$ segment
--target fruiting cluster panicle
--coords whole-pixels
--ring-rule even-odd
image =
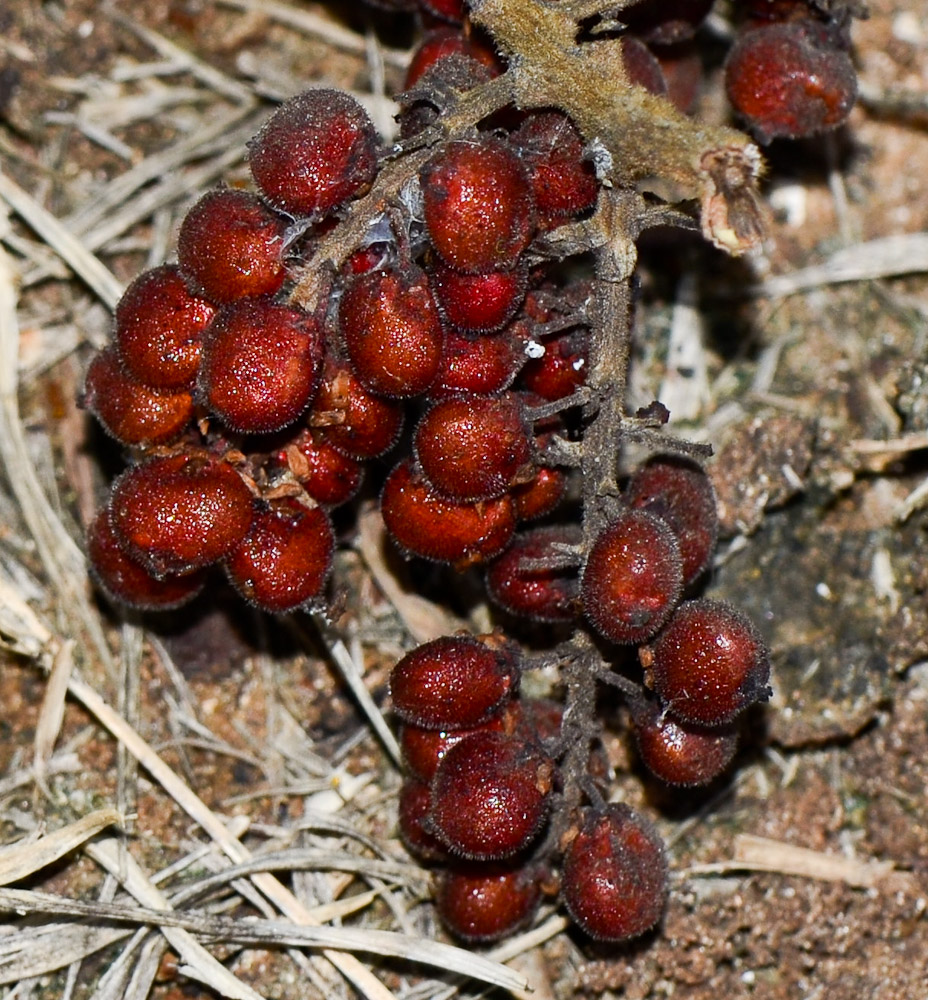
[[[638,191],[640,182],[654,178],[699,202],[699,224],[709,240],[735,254],[751,248],[762,232],[755,188],[760,153],[744,134],[691,118],[701,69],[695,35],[712,1],[378,0],[392,9],[417,9],[426,31],[410,65],[395,146],[384,149],[359,103],[329,88],[309,91],[281,105],[249,145],[254,192],[221,188],[203,195],[181,224],[177,262],[147,271],[131,284],[117,308],[113,343],[89,365],[84,403],[127,450],[129,463],[87,535],[96,581],[113,599],[142,610],[174,608],[196,596],[215,565],[256,608],[279,613],[322,606],[335,543],[329,511],[357,496],[365,464],[407,441],[385,478],[379,500],[386,529],[403,554],[458,567],[485,567],[487,594],[506,614],[558,627],[566,638],[545,660],[561,668],[563,703],[522,697],[519,680],[534,661],[503,633],[439,638],[408,653],[392,671],[392,701],[408,776],[400,798],[400,831],[411,852],[438,868],[437,909],[451,933],[476,943],[497,939],[531,919],[543,893],[560,890],[567,912],[592,937],[617,942],[640,934],[659,922],[667,889],[665,851],[651,823],[626,805],[608,804],[607,771],[596,751],[595,687],[609,683],[622,692],[641,759],[657,778],[674,785],[705,785],[726,770],[736,751],[738,716],[768,694],[769,656],[754,626],[736,608],[697,595],[717,542],[716,498],[697,447],[661,434],[667,412],[657,403],[631,417],[624,407],[635,240],[649,225],[697,223]],[[846,10],[815,0],[753,0],[735,5],[739,28],[724,71],[733,108],[759,139],[806,135],[843,122],[854,99]],[[626,439],[645,444],[653,455],[622,483],[617,456]],[[563,280],[558,260],[591,253],[592,272]],[[612,669],[622,647],[638,649],[640,681]],[[582,503],[582,518],[561,517],[571,482]]]

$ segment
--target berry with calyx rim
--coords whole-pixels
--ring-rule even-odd
[[[129,557],[156,577],[187,573],[207,566],[223,558],[241,541],[250,527],[254,511],[252,494],[237,471],[225,461],[197,454],[180,453],[151,459],[127,470],[114,482],[109,509],[113,532]]]
[[[358,493],[363,480],[364,470],[359,461],[341,453],[323,438],[322,433],[305,427],[286,446],[278,455],[278,459],[301,485],[308,495],[322,506],[333,507],[346,503]]]
[[[768,686],[770,667],[768,651],[756,628],[747,616],[726,602],[703,598],[682,603],[676,610],[654,644],[653,655],[647,655],[644,660],[654,689],[662,702],[675,717],[687,723],[711,727],[727,723],[753,703],[769,696]]]
[[[322,439],[340,453],[355,460],[362,461],[379,457],[394,447],[398,440],[403,426],[404,412],[399,402],[383,398],[368,391],[348,367],[328,361],[308,422],[319,430]]]
[[[318,387],[323,344],[322,332],[312,316],[302,311],[279,305],[269,298],[242,299],[226,305],[219,312],[205,335],[197,387],[206,406],[231,430],[246,433],[272,433],[294,422],[309,405]]]
[[[435,904],[439,917],[452,935],[466,942],[492,942],[511,934],[529,922],[539,906],[541,898],[540,877],[541,873],[539,864],[531,863],[523,867],[511,868],[500,866],[475,866],[459,867],[443,873],[438,882],[435,893]]]
[[[421,645],[402,658],[391,672],[390,685],[394,713],[404,721],[423,728],[453,730],[477,727],[497,714],[518,689],[519,671],[517,646],[496,634],[479,637],[460,635],[439,638]]]
[[[182,223],[178,239],[178,261],[181,269],[212,302],[223,303],[244,297],[272,294],[279,290],[286,276],[283,263],[285,220],[266,206],[253,193],[229,188],[220,188],[207,193],[189,210]]]
[[[517,153],[506,142],[493,138],[481,138],[473,141],[454,140],[444,143],[420,171],[426,227],[435,249],[446,263],[457,270],[470,274],[513,268],[533,237],[535,226],[535,206],[528,175]]]
[[[643,510],[626,510],[619,513],[603,530],[594,541],[581,577],[581,599],[586,617],[603,636],[617,643],[638,644],[653,636],[669,617],[679,598],[682,587],[682,564],[678,544],[673,532],[663,520]]]
[[[205,582],[205,573],[201,571],[179,576],[154,577],[142,566],[127,555],[112,529],[109,510],[103,507],[87,531],[87,553],[95,583],[115,602],[140,611],[163,611],[177,608],[189,602],[199,594]]]
[[[516,536],[513,545],[488,568],[486,582],[488,596],[498,605],[512,614],[537,621],[554,622],[573,622],[579,615],[579,587],[575,572],[565,569],[564,556],[554,547],[558,545],[576,546],[580,541],[580,528],[575,525],[557,525],[533,529]],[[551,562],[550,566],[545,565],[546,560]]]
[[[516,523],[513,500],[507,494],[496,499],[469,503],[451,501],[441,497],[421,475],[414,474],[410,460],[404,460],[392,471],[385,482],[381,497],[381,512],[387,531],[400,548],[407,553],[434,561],[450,563],[461,569],[484,562],[500,554],[511,541]]]
[[[740,34],[730,50],[725,66],[726,91],[731,105],[760,141],[765,143],[777,138],[803,138],[837,127],[847,119],[855,103],[857,91],[856,72],[839,29],[808,19],[783,23],[774,22]]]
[[[664,713],[655,701],[642,698],[631,705],[634,735],[640,757],[649,771],[666,784],[687,787],[706,785],[723,773],[733,759],[737,746],[737,730],[731,726],[709,728],[693,726],[679,721]]]
[[[718,531],[717,501],[714,488],[706,472],[694,462],[678,456],[660,455],[651,458],[634,472],[624,492],[624,498],[630,507],[647,511],[663,519],[675,534],[680,548],[684,588],[692,583],[708,566],[716,542]]]
[[[525,361],[524,347],[528,337],[526,324],[518,321],[498,333],[469,338],[454,331],[446,331],[445,342],[439,374],[427,395],[433,400],[463,395],[493,395],[509,388]]]
[[[467,35],[459,28],[448,26],[441,26],[426,33],[414,51],[405,77],[405,89],[410,89],[438,62],[452,56],[463,56],[473,58],[489,70],[487,78],[498,75],[501,71],[499,59],[492,47],[472,31]]]
[[[492,732],[478,732],[459,742],[447,752],[439,765],[432,782],[431,825],[436,834],[455,854],[474,860],[494,860],[512,857],[527,847],[537,835],[547,815],[555,771],[554,763],[535,742],[519,737]]]
[[[425,393],[435,380],[440,368],[444,336],[439,316],[426,276],[421,269],[412,265],[406,268],[388,267],[359,275],[346,287],[339,304],[339,324],[346,351],[358,379],[369,391],[392,398],[414,397]]]
[[[430,282],[437,304],[445,321],[457,330],[470,335],[491,333],[501,329],[516,313],[523,299],[527,285],[527,268],[521,265],[509,270],[482,272],[478,274],[464,274],[436,259],[429,268]]]
[[[544,345],[544,353],[527,361],[521,373],[521,385],[546,400],[552,401],[569,396],[586,383],[589,357],[589,331],[584,327],[547,340]]]
[[[173,391],[190,388],[195,380],[199,364],[203,334],[215,315],[215,305],[190,291],[179,269],[173,265],[165,265],[144,272],[129,285],[116,306],[114,339],[121,359],[130,373],[143,384],[162,391]]]
[[[94,414],[108,434],[126,446],[149,446],[169,443],[179,437],[190,423],[195,412],[191,393],[185,390],[170,393],[158,392],[139,382],[129,375],[121,363],[115,348],[112,344],[93,359],[86,373],[82,399],[83,405]]]
[[[426,479],[440,495],[458,502],[470,502],[499,498],[517,483],[530,481],[535,473],[533,443],[522,400],[518,395],[510,393],[495,397],[463,397],[440,401],[429,409],[415,428],[413,444],[416,456]]]
[[[654,927],[661,918],[667,893],[667,869],[664,848],[659,834],[644,817],[626,805],[621,803],[607,806],[604,811],[586,810],[579,829],[564,853],[562,869],[562,896],[571,918],[590,936],[600,941],[621,942],[639,936]]]
[[[370,187],[377,170],[378,138],[368,115],[354,98],[342,91],[321,88],[304,92],[283,103],[267,121],[249,145],[249,165],[257,186],[274,207],[297,216],[324,216],[351,198],[361,195]]]
[[[228,578],[238,592],[254,606],[271,613],[286,613],[306,606],[319,599],[331,566],[334,547],[334,536],[330,521],[323,508],[307,506],[296,499],[284,497],[257,507],[249,532],[225,558],[224,563]]]

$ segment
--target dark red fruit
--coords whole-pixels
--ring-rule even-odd
[[[654,53],[660,65],[666,84],[668,98],[681,113],[691,114],[695,111],[704,83],[704,72],[702,60],[695,42],[685,42],[677,45],[657,48]]]
[[[221,188],[207,193],[187,213],[180,229],[177,251],[180,268],[211,301],[222,303],[248,296],[272,294],[282,286],[286,274],[283,264],[285,220],[268,208],[251,192]]]
[[[708,599],[701,599],[682,603],[654,644],[650,675],[654,690],[673,715],[687,723],[706,726],[717,726],[727,723],[754,702],[769,696],[769,657],[765,644],[751,621],[744,614],[725,602]]]
[[[539,357],[532,357],[524,366],[521,376],[521,385],[546,400],[552,401],[567,397],[586,383],[589,357],[589,332],[584,328],[562,334],[545,342],[543,354]]]
[[[320,432],[304,428],[277,457],[300,483],[308,495],[320,505],[334,507],[347,502],[355,496],[359,490],[363,479],[363,468],[358,460],[343,455],[324,439]]]
[[[129,557],[159,579],[165,576],[187,573],[207,566],[226,556],[245,536],[251,524],[254,509],[252,495],[239,474],[226,462],[213,458],[182,453],[148,460],[127,470],[114,482],[110,507],[110,521],[115,535]]]
[[[398,823],[401,836],[408,850],[424,862],[441,862],[450,860],[451,856],[446,848],[427,828],[427,819],[431,803],[430,785],[415,778],[405,780],[400,790],[398,806]]]
[[[448,399],[435,404],[421,419],[414,433],[413,446],[424,476],[440,495],[459,502],[495,499],[502,496],[514,484],[531,480],[534,475],[533,444],[521,399],[516,395]]]
[[[557,468],[540,466],[532,480],[526,484],[515,487],[511,492],[516,508],[516,515],[520,521],[534,520],[543,517],[556,509],[566,495],[567,485],[567,478],[564,472]]]
[[[196,597],[205,583],[205,574],[201,572],[156,579],[124,552],[111,527],[109,509],[103,508],[87,531],[87,552],[94,580],[104,593],[116,602],[140,611],[169,610],[179,607]]]
[[[491,732],[478,732],[459,742],[444,755],[432,782],[431,826],[439,839],[458,855],[476,860],[493,860],[511,857],[527,847],[536,836],[547,814],[555,770],[554,762],[535,743],[519,737]]]
[[[456,22],[462,22],[465,16],[465,9],[464,0],[419,0],[419,6],[424,12],[445,20]]]
[[[377,135],[367,114],[356,100],[342,91],[321,88],[304,92],[282,104],[249,144],[249,163],[255,181],[270,203],[282,210],[298,216],[323,216],[348,200],[365,192],[373,181],[377,168]]]
[[[434,400],[461,395],[489,395],[501,392],[510,386],[525,360],[524,348],[527,338],[525,323],[518,322],[496,334],[479,336],[472,339],[452,331],[447,331],[439,375],[427,395]]]
[[[654,927],[661,918],[667,893],[667,872],[664,846],[658,834],[645,818],[624,804],[612,804],[601,814],[588,809],[579,831],[565,851],[562,868],[562,896],[571,918],[590,936],[601,941],[618,942],[636,937]]]
[[[661,64],[652,52],[640,39],[630,35],[621,36],[622,54],[626,72],[630,83],[640,86],[652,93],[661,96],[667,95],[668,87]]]
[[[116,307],[114,337],[120,357],[128,370],[137,380],[150,387],[164,391],[173,391],[190,388],[195,380],[199,363],[203,332],[213,319],[215,308],[210,302],[190,292],[178,267],[165,265],[144,272],[129,285]]]
[[[768,142],[775,138],[802,138],[839,126],[847,119],[855,103],[857,90],[856,73],[849,54],[835,39],[835,33],[829,26],[809,20],[771,23],[739,35],[729,53],[725,66],[726,89],[730,103],[761,142]]]
[[[521,150],[523,159],[530,173],[539,227],[549,229],[594,206],[598,193],[598,183],[592,163],[585,159],[584,142],[579,131],[569,117],[558,111],[530,112],[523,123],[513,136],[513,142]]]
[[[333,530],[327,514],[319,507],[308,507],[294,498],[281,498],[257,509],[249,531],[244,538],[225,558],[225,568],[230,581],[238,592],[251,603],[262,610],[273,613],[286,613],[305,606],[319,599],[331,566],[334,547]]]
[[[435,901],[437,912],[444,925],[453,936],[468,942],[489,942],[498,940],[514,932],[529,922],[540,904],[539,866],[531,864],[520,868],[485,867],[456,869],[443,873],[436,888]]]
[[[480,637],[456,635],[437,639],[419,646],[401,659],[391,673],[390,686],[394,713],[402,720],[422,728],[441,730],[469,729],[480,725],[498,713],[519,687],[518,647],[496,635]]]
[[[405,268],[390,267],[360,275],[345,288],[339,306],[339,324],[346,351],[359,380],[369,391],[389,397],[403,398],[421,395],[431,386],[439,372],[444,338],[440,319],[426,276],[417,266]]]
[[[639,754],[646,767],[658,778],[667,784],[681,786],[698,786],[710,783],[728,767],[737,749],[737,731],[733,727],[707,728],[697,727],[675,720],[672,716],[664,714],[656,701],[642,701],[631,706],[634,732]]]
[[[488,596],[498,605],[516,616],[547,622],[567,622],[575,620],[579,613],[579,588],[576,573],[564,568],[564,555],[552,547],[558,544],[575,545],[580,541],[580,528],[573,525],[563,526],[559,525],[534,529],[516,536],[510,548],[491,565],[487,572],[486,583]]]
[[[437,260],[430,266],[430,283],[443,319],[455,329],[468,334],[490,333],[501,329],[516,313],[523,299],[527,285],[527,267],[521,266],[505,271],[490,271],[478,274],[463,274]]]
[[[276,431],[294,422],[309,405],[317,389],[323,344],[322,333],[313,317],[302,311],[279,305],[267,298],[238,300],[223,307],[208,330],[204,342],[198,385],[204,404],[232,430],[245,433],[264,433]]]
[[[528,175],[519,157],[512,148],[500,139],[447,141],[420,171],[420,178],[424,201],[425,222],[435,249],[447,264],[460,271],[471,274],[513,268],[533,236],[535,225],[535,207]]]
[[[322,439],[340,453],[350,458],[360,461],[376,458],[388,451],[397,443],[403,426],[403,410],[400,403],[371,394],[349,369],[329,363],[317,395],[309,423],[319,428]]]
[[[668,618],[679,598],[682,586],[682,566],[678,543],[672,531],[663,520],[645,511],[627,510],[618,514],[594,541],[581,577],[581,594],[584,612],[596,629],[608,639],[622,644],[641,643],[653,636]]]
[[[441,60],[453,55],[470,57],[478,61],[491,71],[492,76],[500,75],[501,66],[494,50],[472,32],[466,36],[460,28],[448,27],[436,28],[426,34],[413,53],[405,79],[405,89],[409,89],[421,79],[425,73]]]
[[[675,456],[656,456],[638,468],[629,481],[624,496],[630,507],[647,511],[663,519],[673,531],[679,544],[682,563],[683,587],[690,585],[707,567],[715,547],[718,531],[717,499],[711,481],[703,469],[694,462]]]
[[[670,44],[686,40],[692,36],[711,10],[714,0],[640,0],[631,6],[622,10],[621,18],[632,33],[639,36],[649,43]]]
[[[194,411],[192,396],[188,390],[171,393],[157,392],[137,381],[125,371],[114,346],[96,355],[88,368],[84,384],[83,403],[97,418],[105,430],[118,441],[127,446],[147,446],[167,443],[178,438],[191,421]]]
[[[500,554],[510,542],[516,523],[512,499],[507,494],[494,500],[471,503],[458,503],[444,499],[420,476],[414,475],[408,459],[396,467],[386,480],[381,497],[381,511],[386,528],[396,543],[407,553],[435,561],[450,563],[461,569],[484,562]]]

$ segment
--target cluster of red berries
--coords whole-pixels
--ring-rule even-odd
[[[305,92],[281,106],[249,145],[255,192],[221,187],[203,196],[182,221],[177,264],[154,268],[133,281],[117,308],[113,343],[90,364],[83,399],[107,431],[127,449],[129,463],[87,536],[92,569],[104,592],[132,608],[172,609],[195,597],[215,565],[254,606],[277,613],[322,606],[335,543],[329,511],[357,496],[366,464],[400,448],[379,495],[384,524],[402,553],[459,568],[484,566],[488,596],[505,613],[573,634],[556,653],[567,675],[567,704],[518,697],[527,655],[502,634],[440,638],[411,652],[395,667],[390,687],[408,773],[400,808],[401,834],[419,858],[442,866],[436,903],[447,928],[466,941],[494,941],[530,919],[545,892],[558,892],[577,923],[593,937],[617,942],[643,933],[660,919],[667,885],[663,846],[649,821],[625,805],[607,804],[606,770],[595,754],[595,684],[610,683],[622,690],[641,760],[658,779],[676,786],[706,785],[726,770],[736,751],[738,716],[768,693],[769,660],[762,639],[739,610],[697,595],[717,542],[716,500],[710,481],[682,444],[643,463],[622,487],[595,496],[584,480],[574,492],[597,508],[558,524],[572,480],[584,479],[583,449],[597,409],[584,410],[596,348],[597,280],[555,277],[549,233],[595,212],[601,192],[591,150],[572,119],[555,108],[504,111],[446,138],[439,137],[444,105],[506,70],[492,46],[467,24],[463,0],[377,0],[393,9],[417,8],[429,29],[411,64],[399,115],[401,145],[385,150],[359,103],[327,88]],[[733,104],[760,136],[801,135],[840,123],[853,101],[853,73],[846,73],[847,18],[813,0],[752,0],[725,71]],[[700,68],[693,37],[712,0],[645,1],[621,11],[626,74],[632,82],[689,110]],[[612,667],[609,648],[637,647],[641,680]]]

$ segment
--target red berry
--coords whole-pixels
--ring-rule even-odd
[[[413,474],[409,460],[399,464],[387,478],[381,497],[381,511],[387,530],[396,543],[407,553],[435,561],[450,563],[461,569],[490,560],[504,550],[511,540],[515,526],[514,506],[511,497],[505,495],[494,500],[462,503],[445,500],[421,477]]]
[[[309,496],[322,506],[335,507],[352,499],[359,491],[363,478],[363,468],[358,460],[345,456],[325,440],[319,432],[304,428],[279,454],[278,458],[298,481]]]
[[[360,461],[376,458],[388,451],[397,443],[403,426],[403,409],[398,402],[381,398],[370,393],[348,368],[328,362],[322,383],[316,397],[309,423],[318,427],[323,440],[340,453],[350,458]]]
[[[694,42],[685,42],[677,45],[660,48],[654,52],[665,78],[668,98],[681,113],[691,114],[695,111],[704,83],[704,72],[702,60],[698,48]]]
[[[498,712],[519,687],[518,648],[496,635],[481,637],[456,635],[437,639],[419,646],[401,659],[391,673],[390,685],[394,713],[404,721],[423,728],[441,730],[471,729],[485,722]]]
[[[447,331],[439,375],[427,395],[434,400],[461,395],[491,395],[501,392],[510,386],[525,360],[524,348],[527,337],[525,323],[518,322],[496,334],[479,336],[472,339],[452,331]]]
[[[128,374],[120,362],[114,346],[96,355],[88,368],[84,384],[83,403],[97,418],[106,431],[122,444],[129,446],[148,446],[167,443],[178,438],[191,421],[194,413],[193,401],[190,391],[167,393],[157,392],[137,381]]]
[[[499,139],[483,138],[471,141],[459,140],[444,143],[420,172],[426,227],[437,253],[453,268],[470,274],[513,268],[533,236],[535,221],[534,201],[525,167],[513,149]]]
[[[323,216],[348,200],[365,192],[373,181],[377,168],[377,136],[368,115],[356,100],[344,92],[331,89],[317,89],[304,92],[280,105],[249,145],[249,161],[252,174],[262,192],[275,207],[298,216]]]
[[[739,35],[729,53],[725,68],[726,91],[733,107],[762,143],[777,138],[802,138],[839,126],[847,119],[856,99],[856,74],[849,53],[835,41],[835,33],[827,25],[809,20],[767,24]]]
[[[534,476],[533,446],[521,399],[517,395],[508,394],[497,397],[463,397],[437,402],[421,419],[414,433],[413,446],[424,476],[439,494],[459,502],[494,499],[500,497],[514,484],[530,480]]]
[[[463,274],[437,260],[430,266],[430,283],[443,319],[454,328],[466,334],[490,333],[501,329],[515,315],[524,296],[527,284],[527,270],[523,265],[506,271],[489,271],[478,274]]]
[[[654,690],[673,715],[684,722],[696,725],[717,726],[727,723],[755,701],[769,697],[769,657],[766,647],[752,622],[741,612],[723,601],[701,599],[682,603],[654,644],[650,674]]]
[[[238,300],[223,307],[208,330],[204,342],[198,385],[206,406],[232,430],[245,433],[264,433],[276,431],[294,422],[308,406],[317,390],[323,342],[322,334],[315,320],[305,312],[277,304],[267,298]]]
[[[536,836],[547,814],[555,769],[554,763],[535,743],[519,737],[492,732],[478,732],[459,742],[448,751],[439,765],[432,783],[431,824],[437,836],[457,855],[477,860],[491,860],[511,857],[523,850]]]
[[[125,553],[111,527],[109,509],[103,508],[87,531],[87,552],[93,577],[98,586],[114,601],[139,611],[169,610],[179,607],[196,597],[203,588],[206,576],[202,571],[181,576],[168,576],[158,580]]]
[[[112,529],[128,556],[157,578],[196,570],[222,559],[247,534],[253,515],[252,494],[238,473],[227,463],[217,459],[181,453],[152,459],[128,469],[114,483],[110,505]]]
[[[419,5],[424,12],[445,20],[456,22],[464,21],[465,14],[465,7],[464,0],[419,0]]]
[[[207,193],[187,213],[180,229],[177,252],[180,267],[211,301],[222,303],[246,296],[273,294],[282,286],[286,274],[283,263],[285,220],[269,209],[254,195],[246,191],[221,188]]]
[[[656,702],[643,700],[639,703],[631,706],[635,737],[640,757],[648,769],[664,783],[680,786],[698,786],[710,783],[728,767],[737,749],[737,732],[733,727],[709,728],[696,727],[679,721],[663,713]]]
[[[622,54],[627,76],[630,82],[646,89],[651,93],[661,96],[667,95],[668,87],[661,64],[644,42],[631,35],[621,35]]]
[[[498,605],[513,615],[538,621],[553,622],[571,622],[579,615],[579,588],[576,576],[563,568],[563,556],[552,547],[557,544],[576,545],[581,539],[578,525],[541,527],[518,535],[511,547],[489,567],[486,580],[488,596]],[[554,567],[537,565],[553,558],[559,563]]]
[[[169,264],[145,271],[129,285],[116,307],[114,337],[120,357],[130,373],[139,381],[155,389],[170,391],[190,388],[195,380],[199,363],[203,333],[215,315],[215,306],[190,292],[178,268]]]
[[[444,338],[438,312],[425,275],[419,268],[412,266],[404,269],[389,267],[358,276],[345,288],[339,306],[339,324],[346,351],[359,380],[369,391],[389,397],[411,397],[423,394],[435,380],[439,372]]]
[[[539,228],[550,229],[591,208],[595,203],[599,187],[593,166],[585,157],[583,137],[568,116],[558,111],[536,111],[528,114],[524,122],[511,138],[520,151],[531,176],[531,185],[537,209]]]
[[[447,26],[434,29],[426,33],[414,51],[407,72],[404,85],[407,90],[413,87],[435,64],[451,55],[468,56],[478,61],[491,71],[489,77],[499,75],[501,69],[498,57],[492,47],[472,33],[466,34],[459,28]]]
[[[562,869],[562,892],[565,905],[572,919],[590,936],[601,941],[618,942],[636,937],[650,929],[660,920],[667,893],[667,874],[664,847],[659,835],[645,818],[624,804],[613,804],[600,813],[588,809],[579,831],[565,851]]]
[[[654,635],[670,615],[679,597],[682,585],[681,559],[676,538],[664,521],[645,511],[627,510],[618,514],[594,541],[581,577],[581,593],[584,612],[596,629],[608,639],[622,644],[641,643]]]
[[[540,904],[541,892],[539,881],[540,872],[538,864],[531,864],[523,867],[511,868],[481,866],[456,869],[442,873],[435,892],[435,902],[438,915],[451,934],[465,942],[489,942],[498,940],[514,932],[529,922]]]
[[[715,546],[718,532],[717,499],[711,481],[703,469],[694,462],[680,457],[666,455],[654,457],[637,469],[629,481],[624,496],[630,507],[647,511],[663,519],[672,530],[678,541],[682,561],[683,587],[690,585],[708,566]]]
[[[400,791],[398,805],[398,822],[400,834],[408,850],[423,862],[448,861],[451,857],[448,851],[427,827],[427,819],[431,804],[431,795],[429,785],[415,778],[408,778],[403,784]]]
[[[534,520],[545,516],[555,510],[564,498],[567,490],[567,478],[564,472],[557,468],[542,466],[537,469],[535,477],[528,483],[515,487],[511,492],[516,508],[516,515],[520,521]]]
[[[225,566],[228,577],[237,591],[251,603],[262,610],[273,613],[286,613],[306,606],[319,599],[331,566],[334,546],[333,530],[327,514],[319,507],[308,507],[294,498],[281,498],[257,509],[248,533],[226,557]]]
[[[544,353],[539,357],[532,357],[524,366],[521,376],[521,383],[525,388],[546,400],[552,401],[567,397],[586,383],[589,357],[589,331],[582,328],[548,340],[544,343]]]

